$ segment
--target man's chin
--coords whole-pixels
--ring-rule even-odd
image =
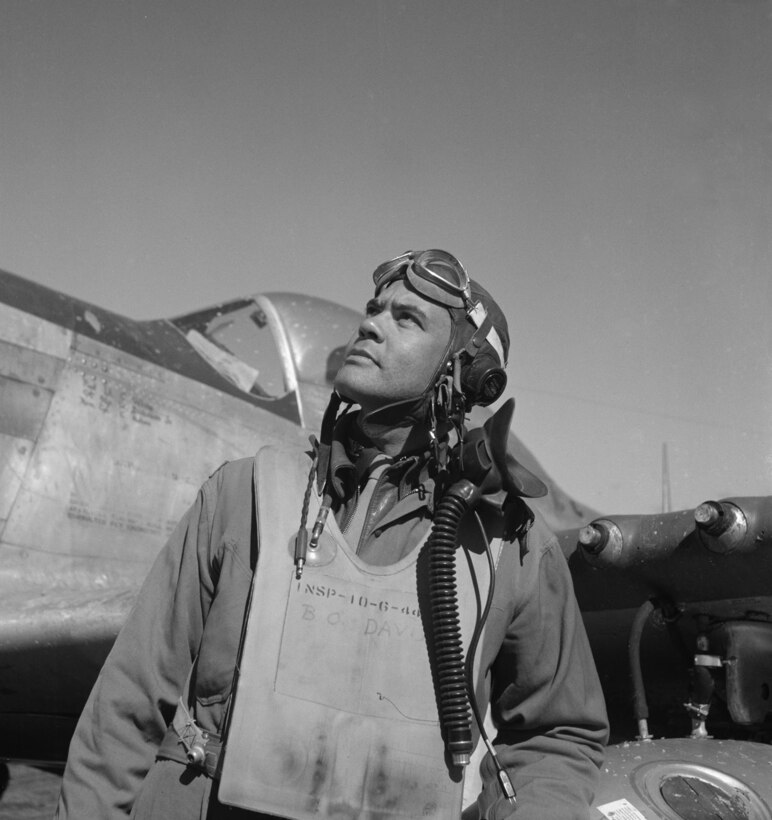
[[[348,400],[359,403],[359,392],[356,385],[356,379],[346,377],[350,374],[345,373],[346,365],[344,365],[339,372],[334,381],[333,386],[336,391],[343,397]]]

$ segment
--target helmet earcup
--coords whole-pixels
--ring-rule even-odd
[[[482,349],[471,361],[461,367],[461,386],[468,406],[476,405],[487,406],[500,398],[504,391],[507,381],[507,377],[505,372],[498,362],[498,357],[491,352]]]

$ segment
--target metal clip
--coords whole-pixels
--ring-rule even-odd
[[[209,734],[198,726],[188,711],[186,705],[180,697],[173,723],[173,728],[185,750],[186,756],[190,765],[203,769],[206,762],[206,746],[209,739]]]

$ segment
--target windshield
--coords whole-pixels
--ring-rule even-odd
[[[223,376],[245,393],[264,398],[278,398],[287,394],[291,388],[287,383],[282,365],[282,358],[264,310],[252,299],[247,299],[225,304],[194,314],[173,320],[173,322],[199,354]]]

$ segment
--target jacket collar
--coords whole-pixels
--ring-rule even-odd
[[[360,480],[367,472],[372,460],[381,453],[360,430],[357,419],[359,411],[352,411],[341,416],[335,425],[330,451],[329,484],[330,490],[337,500],[344,503],[355,496]],[[398,498],[402,498],[413,486],[419,486],[424,490],[419,495],[420,503],[426,505],[430,514],[434,514],[435,467],[429,450],[419,451],[402,455],[393,463],[392,468],[400,465],[403,469],[399,485]],[[482,496],[481,509],[501,522],[505,533],[509,536],[527,532],[533,521],[533,513],[520,497],[510,496],[503,490]]]
[[[373,459],[381,453],[361,431],[357,422],[358,411],[343,414],[336,425],[333,435],[330,453],[329,482],[332,491],[341,501],[353,496],[362,478],[368,471]],[[404,454],[392,462],[394,466],[399,465],[403,467],[401,484],[417,474],[418,482],[425,484],[431,481],[430,474],[430,452],[419,450],[414,452]],[[400,488],[402,496],[404,488]]]

